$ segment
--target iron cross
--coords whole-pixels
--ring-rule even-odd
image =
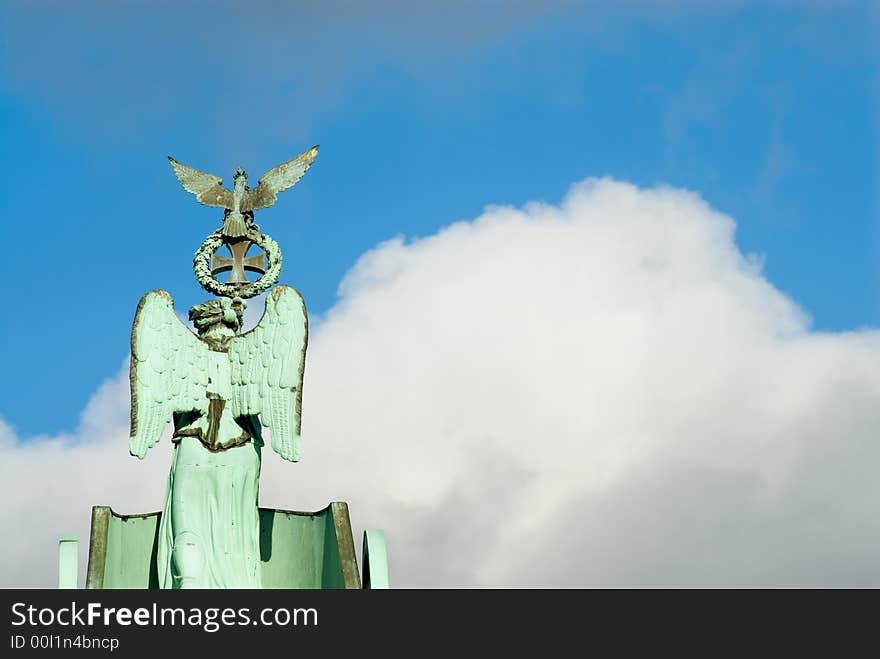
[[[235,242],[225,242],[233,258],[213,254],[211,261],[211,272],[213,276],[219,273],[232,271],[227,283],[248,283],[249,281],[245,273],[247,271],[265,274],[267,265],[267,255],[263,252],[249,257],[245,256],[249,248],[253,243],[247,239]]]

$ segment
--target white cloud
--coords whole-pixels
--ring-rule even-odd
[[[3,484],[4,506],[0,515],[0,522],[5,530],[0,585],[25,587],[57,585],[57,544],[59,535],[73,533],[80,538],[81,584],[84,579],[91,505],[111,505],[119,512],[143,512],[160,508],[171,457],[167,451],[153,451],[142,464],[128,455],[128,359],[118,376],[106,381],[92,397],[82,415],[79,427],[72,433],[55,437],[31,437],[22,439],[6,424],[0,422],[0,480]]]
[[[761,276],[759,258],[741,255],[734,242],[734,222],[688,192],[666,188],[644,190],[607,179],[576,184],[561,204],[489,209],[480,217],[411,243],[395,238],[362,256],[340,286],[340,300],[312,331],[306,371],[303,462],[293,466],[265,452],[261,504],[315,510],[333,499],[349,501],[354,525],[386,529],[394,585],[877,585],[880,527],[873,510],[880,488],[874,474],[880,453],[875,431],[880,427],[880,332],[811,333],[807,315]],[[170,444],[160,444],[142,464],[127,455],[127,380],[125,371],[95,394],[80,429],[69,437],[14,441],[4,429],[0,467],[8,493],[0,524],[22,530],[7,545],[0,583],[53,583],[56,536],[74,530],[85,540],[90,504],[111,504],[118,512],[141,512],[161,507]]]

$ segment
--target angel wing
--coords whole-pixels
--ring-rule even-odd
[[[307,315],[302,297],[295,289],[287,286],[277,286],[267,295],[265,313],[255,328],[231,340],[229,351],[231,365],[232,413],[234,417],[260,414],[263,424],[271,428],[271,447],[284,459],[295,462],[300,459],[300,438],[302,389],[308,331]]]
[[[200,171],[178,162],[173,157],[168,156],[177,177],[186,191],[194,194],[201,203],[208,206],[233,209],[233,195],[231,191],[222,187],[222,178]]]
[[[278,192],[288,189],[300,180],[310,167],[317,155],[319,146],[315,145],[311,149],[280,165],[268,171],[260,177],[257,187],[249,190],[245,193],[240,206],[242,212],[262,209],[270,206],[276,202]]]
[[[132,407],[131,412],[130,453],[142,459],[148,450],[158,442],[165,427],[172,419],[174,412],[207,411],[206,389],[208,381],[208,361],[210,349],[183,324],[173,311],[173,300],[167,291],[157,290],[144,294],[138,306],[132,330],[130,375]]]

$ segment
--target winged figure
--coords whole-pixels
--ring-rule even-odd
[[[178,178],[185,190],[195,195],[201,204],[225,209],[222,235],[233,238],[245,236],[248,229],[253,227],[253,212],[273,205],[277,198],[277,193],[290,188],[301,179],[316,158],[319,146],[315,146],[292,159],[271,169],[261,176],[255,189],[249,188],[247,174],[242,168],[238,168],[233,176],[234,183],[232,191],[223,187],[221,178],[198,170],[183,164],[168,156]]]
[[[307,316],[302,298],[296,290],[287,286],[277,286],[267,295],[265,312],[256,327],[239,335],[243,300],[223,298],[193,308],[198,337],[174,314],[172,297],[161,289],[143,295],[137,310],[132,331],[130,380],[132,403],[130,453],[140,458],[158,442],[166,425],[174,420],[174,440],[193,435],[210,451],[219,451],[260,437],[260,421],[271,429],[271,447],[286,460],[298,461],[300,457],[301,400],[307,338]]]
[[[129,451],[141,459],[159,440],[169,422],[174,421],[174,450],[164,506],[158,527],[157,566],[158,585],[162,588],[261,588],[258,497],[262,444],[261,423],[271,428],[271,447],[286,460],[299,461],[301,398],[307,338],[307,317],[302,298],[294,288],[278,285],[267,295],[265,312],[255,328],[239,335],[245,303],[241,298],[222,297],[193,307],[188,314],[198,330],[198,337],[174,314],[172,297],[162,289],[145,294],[139,303],[132,331],[131,383],[132,409]]]

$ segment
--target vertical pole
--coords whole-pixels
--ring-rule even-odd
[[[363,582],[365,589],[386,589],[390,588],[387,559],[385,536],[382,530],[374,529],[364,530],[363,542],[362,559],[364,577]]]
[[[60,537],[59,544],[59,589],[77,589],[78,560],[78,542],[76,536],[66,535]]]
[[[361,589],[361,581],[358,571],[356,553],[352,535],[348,506],[345,502],[331,502],[330,508],[335,529],[340,563],[345,589]]]

